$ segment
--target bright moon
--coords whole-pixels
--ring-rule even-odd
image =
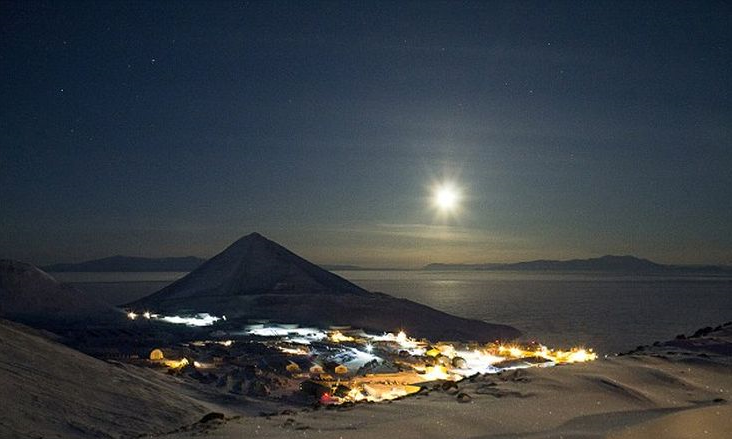
[[[451,212],[457,209],[460,198],[460,194],[457,188],[451,183],[443,183],[434,188],[433,201],[435,205],[440,211],[447,212]]]

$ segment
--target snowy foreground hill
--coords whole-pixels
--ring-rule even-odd
[[[182,425],[197,422],[206,411],[201,404],[185,396],[167,377],[148,369],[112,364],[94,358],[47,339],[29,328],[0,318],[0,390],[0,405],[4,414],[0,417],[0,431],[3,437],[83,438],[94,437],[134,437],[142,434],[167,432]]]

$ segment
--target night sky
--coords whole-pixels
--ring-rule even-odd
[[[0,255],[35,263],[82,260],[119,254],[146,256],[211,256],[242,235],[256,230],[316,262],[411,267],[431,262],[489,262],[631,254],[669,263],[732,263],[732,30],[732,8],[728,2],[435,2],[138,2],[20,2],[0,2]],[[449,180],[462,192],[459,208],[450,215],[437,213],[430,199],[434,184]]]

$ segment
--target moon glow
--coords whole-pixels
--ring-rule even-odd
[[[459,189],[451,182],[444,182],[435,186],[433,190],[433,205],[440,211],[446,213],[453,213],[458,209],[461,196]]]

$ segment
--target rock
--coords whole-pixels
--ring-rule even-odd
[[[441,386],[442,390],[449,394],[454,395],[458,393],[459,392],[459,388],[457,383],[453,381],[444,381]]]
[[[457,394],[456,398],[459,403],[467,403],[472,402],[472,398],[469,394],[460,392],[462,393],[460,393]]]
[[[202,417],[199,423],[206,423],[215,420],[223,420],[225,417],[223,413],[217,412],[210,412]]]

